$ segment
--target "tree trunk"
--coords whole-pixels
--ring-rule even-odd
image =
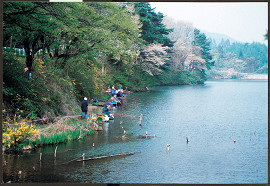
[[[26,65],[28,69],[29,74],[32,70],[33,58],[33,54],[31,50],[29,41],[27,38],[24,42],[24,45],[26,57]]]

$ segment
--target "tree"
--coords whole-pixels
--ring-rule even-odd
[[[192,47],[190,46],[190,42],[184,38],[179,38],[174,45],[174,47],[173,51],[174,51],[173,55],[173,59],[175,71],[180,67],[180,68],[184,69],[185,67],[185,62],[187,57],[191,54],[192,54]]]
[[[167,36],[169,33],[173,31],[173,29],[169,29],[164,25],[162,21],[164,17],[165,16],[161,13],[156,13],[155,14],[154,9],[151,8],[150,3],[135,3],[135,7],[136,13],[140,16],[140,20],[142,24],[142,38],[148,43],[146,44],[156,43],[160,43],[164,45],[165,46],[172,47],[174,42],[170,40]]]
[[[205,59],[201,58],[201,57],[194,54],[189,54],[186,59],[185,61],[185,65],[187,69],[193,73],[197,70],[198,71],[203,71],[203,70],[205,67],[205,63],[206,63]]]
[[[61,3],[43,3],[15,2],[9,3],[4,3],[3,11],[3,16],[4,46],[8,46],[8,43],[11,39],[14,43],[13,47],[19,44],[23,46],[25,50],[26,56],[26,66],[29,72],[33,71],[32,70],[33,60],[34,56],[41,48],[44,52],[46,48],[47,48],[52,44],[59,33],[59,28],[63,28],[65,23],[67,28],[72,25],[72,21],[67,19],[69,14]]]
[[[200,33],[200,30],[196,29],[194,29],[194,37],[193,46],[197,46],[201,48],[201,53],[199,55],[206,61],[206,65],[207,69],[211,69],[211,65],[212,66],[214,65],[214,61],[212,61],[212,56],[210,52],[210,43],[206,37],[204,33]]]
[[[168,60],[167,52],[165,51],[169,48],[167,46],[163,46],[160,44],[156,44],[152,43],[152,44],[147,45],[143,55],[145,56],[144,60],[139,65],[141,66],[142,70],[146,72],[150,75],[152,76],[156,75],[160,75],[162,71],[161,67],[166,64],[166,60]]]
[[[268,40],[268,29],[266,33],[264,36],[265,40]]]
[[[192,67],[196,68],[197,75],[200,77],[199,83],[201,83],[207,79],[206,76],[205,69],[206,71],[205,66],[208,70],[214,65],[214,61],[212,61],[212,56],[210,52],[210,43],[206,37],[204,33],[200,33],[200,30],[196,29],[194,29],[194,40],[192,44],[193,44],[193,54],[194,54],[199,57],[195,58],[195,60],[191,60],[192,64],[193,64],[195,61],[197,65],[192,65]],[[191,59],[192,59],[195,57],[193,56]]]
[[[246,72],[254,73],[257,69],[258,71],[259,65],[259,61],[258,61],[253,57],[249,57],[251,58],[247,58],[246,61]]]
[[[156,78],[163,75],[162,73],[166,71],[167,67],[165,68],[166,64],[170,65],[169,64],[172,60],[170,55],[172,51],[171,52],[171,47],[173,47],[174,42],[169,39],[168,34],[172,32],[174,29],[169,29],[164,25],[163,20],[164,17],[162,13],[156,13],[151,7],[149,3],[134,3],[135,7],[135,12],[138,16],[142,26],[141,29],[142,29],[141,36],[144,41],[143,45],[141,47],[140,55],[137,62],[137,66],[139,66],[140,71],[147,73],[147,74]]]
[[[243,52],[241,49],[238,56],[239,58],[243,58],[244,57]]]

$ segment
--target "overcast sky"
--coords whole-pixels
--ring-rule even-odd
[[[193,26],[201,30],[205,30],[211,32],[225,34],[229,36],[238,41],[250,43],[254,41],[264,43],[268,43],[264,39],[264,35],[268,29],[268,3],[266,2],[250,3],[246,2],[242,3],[238,3],[234,2],[230,3],[208,3],[204,2],[200,3],[182,2],[153,2],[155,3],[150,3],[152,8],[156,8],[156,12],[161,12],[166,15],[176,20],[180,20],[188,22],[193,24]]]

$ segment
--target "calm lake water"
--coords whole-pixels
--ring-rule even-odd
[[[58,145],[57,157],[54,161],[54,154],[55,146],[49,146],[37,149],[35,152],[27,153],[22,156],[4,155],[2,160],[8,162],[3,166],[3,175],[4,182],[53,182],[107,183],[268,183],[268,81],[261,81],[227,80],[225,81],[207,81],[205,85],[189,86],[175,86],[157,87],[148,92],[128,94],[125,105],[116,109],[115,120],[105,124],[104,131],[79,141],[74,141],[67,144]],[[85,153],[88,157],[93,156],[108,155],[128,152],[137,152],[133,155],[81,162],[71,161]],[[146,130],[150,136],[156,134],[156,137],[144,139],[138,138],[138,135],[145,135]],[[139,114],[143,114],[142,127],[139,126]],[[121,138],[124,129],[128,134],[126,139]],[[42,151],[42,163],[38,160]],[[167,144],[170,144],[170,150],[167,149]],[[17,174],[21,169],[22,175]],[[189,143],[185,142],[188,136]],[[236,143],[232,142],[235,138]]]

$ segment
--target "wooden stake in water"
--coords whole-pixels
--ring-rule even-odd
[[[143,118],[143,114],[141,114],[140,117],[139,126],[141,126],[142,118]]]
[[[85,159],[85,153],[82,154],[83,162]]]
[[[56,160],[56,158],[57,146],[56,145],[54,156]]]
[[[40,162],[42,159],[42,151],[40,154]]]
[[[169,153],[170,150],[170,146],[171,145],[167,144],[167,149]]]

